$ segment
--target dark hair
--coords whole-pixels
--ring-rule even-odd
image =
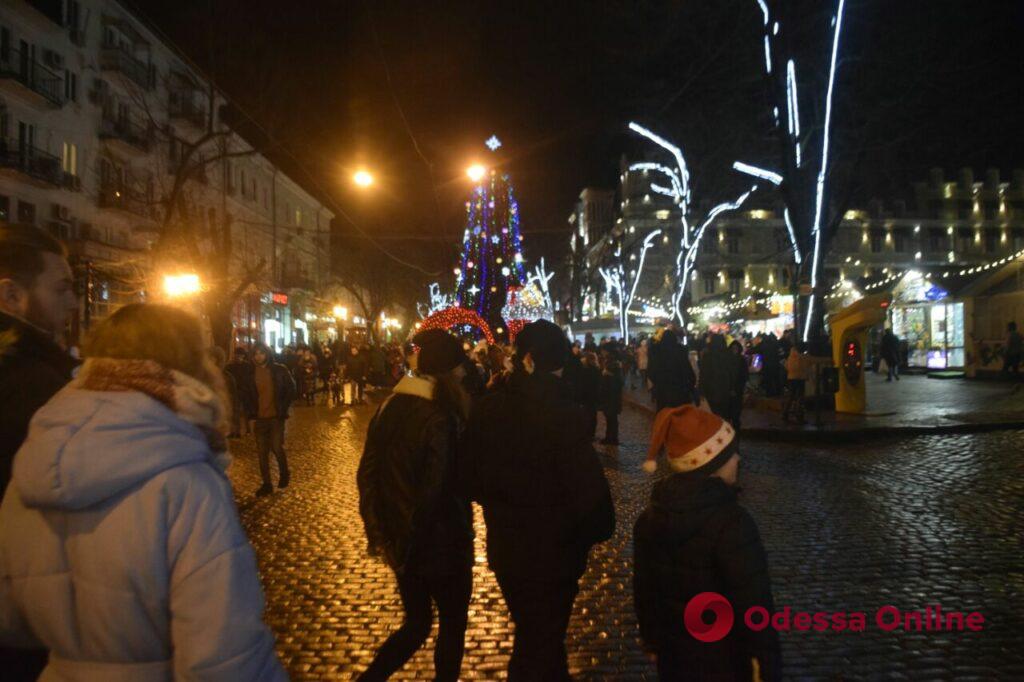
[[[28,289],[33,286],[36,279],[44,270],[43,253],[51,253],[66,259],[66,250],[59,241],[41,229],[27,225],[2,225],[0,229],[0,279],[12,279]]]

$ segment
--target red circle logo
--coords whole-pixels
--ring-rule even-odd
[[[692,598],[688,603],[684,612],[684,624],[687,630],[695,639],[707,643],[719,641],[728,634],[734,624],[734,614],[730,602],[720,594],[712,592],[703,592]],[[710,610],[714,616],[714,621],[709,624],[704,622],[703,617],[704,612]]]

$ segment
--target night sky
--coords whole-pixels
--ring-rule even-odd
[[[770,165],[769,112],[762,75],[761,15],[754,0],[615,1],[335,2],[304,0],[133,1],[136,8],[224,86],[227,93],[281,145],[268,153],[301,182],[336,201],[359,224],[430,271],[450,268],[461,232],[469,161],[499,162],[510,171],[519,194],[528,258],[564,254],[569,213],[582,186],[615,187],[620,156],[644,148],[624,130],[631,117],[666,133],[683,146],[695,175],[695,194],[716,200],[744,182],[728,170],[735,157]],[[1019,38],[1024,22],[1024,3],[1009,1],[848,0],[836,100],[838,154],[845,140],[859,141],[854,188],[858,201],[876,195],[896,197],[934,166],[943,166],[951,180],[960,166],[973,166],[979,180],[987,167],[1024,168],[1019,132],[1024,112],[1024,57]],[[375,172],[381,181],[372,193],[355,193],[348,178],[361,165]],[[809,16],[829,10],[834,2],[798,0]],[[482,142],[494,132],[506,145],[493,159]]]

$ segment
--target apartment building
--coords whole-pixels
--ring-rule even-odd
[[[230,253],[226,277],[238,281],[258,264],[265,264],[235,309],[237,338],[261,338],[276,346],[307,339],[305,307],[328,276],[329,209],[244,140],[221,117],[226,98],[188,60],[115,0],[9,0],[0,5],[0,220],[39,225],[67,243],[81,288],[82,306],[72,336],[121,305],[132,301],[160,299],[164,274],[197,268],[180,245],[165,239],[169,198],[177,196],[177,219],[188,220],[200,254]],[[215,274],[198,271],[201,280]]]

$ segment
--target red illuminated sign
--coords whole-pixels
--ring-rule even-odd
[[[273,303],[280,305],[288,305],[288,295],[284,293],[273,292],[271,298]]]

